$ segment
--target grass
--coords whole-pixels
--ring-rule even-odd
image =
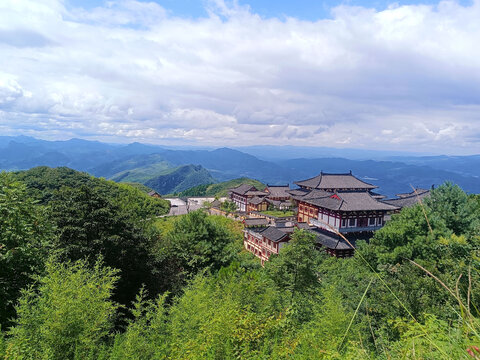
[[[295,214],[293,211],[289,210],[284,210],[286,211],[280,210],[272,210],[268,211],[261,211],[262,214],[278,217],[287,217],[294,216]]]

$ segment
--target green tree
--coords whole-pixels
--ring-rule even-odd
[[[115,284],[118,279],[116,270],[103,267],[98,261],[92,269],[83,261],[65,264],[49,261],[46,267],[46,275],[38,278],[39,285],[36,291],[30,287],[24,291],[17,308],[18,318],[15,325],[9,332],[10,337],[7,341],[6,354],[5,359],[97,359],[105,349],[105,343],[113,328],[114,319],[118,306],[110,300]]]
[[[319,286],[319,281],[318,266],[324,257],[323,253],[318,252],[315,247],[315,236],[302,230],[297,230],[293,235],[291,240],[285,247],[281,249],[278,256],[273,256],[266,264],[265,268],[268,274],[281,289],[289,291],[293,297],[298,294],[303,297],[314,291]]]
[[[227,200],[225,200],[221,205],[220,209],[226,212],[227,217],[228,215],[237,211],[237,207],[235,203],[231,201]]]
[[[171,274],[166,276],[172,279],[172,291],[177,292],[185,281],[192,278],[201,271],[218,271],[222,266],[226,266],[237,257],[237,255],[241,248],[241,241],[236,233],[230,229],[222,222],[216,221],[215,216],[208,216],[203,210],[197,210],[174,220],[173,227],[161,240],[158,248],[159,256],[162,260],[163,268],[168,268]]]
[[[5,173],[0,173],[0,327],[7,327],[9,319],[14,317],[14,306],[20,294],[21,289],[32,283],[32,275],[36,274],[41,272],[45,261],[51,248],[51,243],[53,236],[52,228],[46,217],[45,209],[37,204],[29,197],[23,184],[15,181],[12,175]]]
[[[160,290],[162,279],[155,273],[161,270],[158,269],[153,256],[150,252],[150,239],[146,237],[142,229],[135,225],[135,219],[131,220],[127,213],[123,210],[103,192],[96,188],[82,186],[76,189],[70,188],[63,188],[57,192],[51,202],[51,219],[56,223],[58,236],[55,245],[58,250],[60,259],[74,261],[86,258],[93,265],[100,254],[103,258],[106,265],[121,270],[121,277],[115,293],[115,299],[123,305],[130,305],[143,283],[154,297]]]

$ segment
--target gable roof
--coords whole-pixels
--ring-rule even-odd
[[[284,232],[276,228],[276,227],[271,226],[262,230],[261,233],[263,236],[269,240],[276,242],[283,241],[281,240],[286,240],[289,236]]]
[[[259,191],[254,186],[246,184],[242,184],[234,188],[229,189],[229,191],[233,192],[240,195],[245,195],[247,192],[252,191]]]
[[[266,189],[264,190],[270,194],[268,196],[274,197],[278,197],[282,198],[283,197],[287,198],[291,196],[290,195],[287,191],[291,190],[290,189],[288,185],[267,185]]]
[[[267,200],[265,198],[261,198],[261,197],[256,196],[248,200],[248,203],[255,205],[261,204],[263,202]]]
[[[359,179],[350,173],[340,174],[330,174],[321,172],[320,174],[314,177],[305,180],[294,182],[298,186],[311,189],[325,189],[323,190],[332,189],[353,189],[370,190],[378,187],[377,186],[367,183]]]

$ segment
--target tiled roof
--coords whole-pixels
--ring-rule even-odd
[[[229,191],[242,195],[244,195],[249,191],[258,191],[254,186],[246,184],[242,184],[234,188],[229,189]]]
[[[317,228],[312,228],[307,230],[315,235],[317,243],[329,249],[343,250],[347,250],[351,249],[355,249],[355,239],[348,239],[348,242],[340,236],[331,232],[322,230]]]
[[[256,205],[260,204],[265,201],[265,199],[257,196],[254,197],[248,200],[248,203],[255,205]]]
[[[147,193],[149,194],[147,195],[151,196],[156,195],[160,195],[155,191],[153,190]]]
[[[244,223],[246,227],[255,226],[265,226],[269,223],[267,219],[263,218],[248,218],[244,220]]]
[[[351,192],[338,192],[333,195],[310,199],[303,198],[302,201],[313,205],[331,210],[342,211],[372,211],[376,210],[383,211],[391,211],[399,209],[395,206],[373,198],[368,192]]]
[[[289,193],[286,192],[290,190],[290,189],[288,185],[267,185],[267,188],[265,189],[269,194],[269,196],[273,197],[286,198],[291,197]]]
[[[276,228],[276,227],[271,226],[266,228],[260,233],[266,238],[271,241],[278,242],[282,240],[285,240],[288,236],[286,233]]]
[[[427,193],[431,192],[430,191],[426,189],[416,188],[415,190],[409,193],[405,193],[397,194],[395,195],[399,198],[403,198],[412,196],[421,195]]]
[[[367,183],[357,178],[350,173],[342,174],[328,174],[322,172],[322,173],[312,178],[296,182],[294,183],[299,186],[314,189],[365,189],[365,190],[377,188],[377,186]]]
[[[399,208],[409,207],[414,205],[420,202],[420,200],[430,195],[430,191],[426,190],[426,191],[416,194],[408,196],[402,196],[396,199],[392,199],[384,200],[382,201],[391,205],[396,206]],[[396,196],[401,195],[406,195],[404,194],[399,194]]]
[[[253,196],[262,196],[264,197],[268,195],[268,193],[256,190],[250,190],[246,192],[242,195]]]

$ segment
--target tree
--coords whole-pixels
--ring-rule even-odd
[[[315,244],[315,236],[302,230],[296,230],[288,244],[280,252],[278,256],[274,256],[267,262],[265,267],[268,274],[281,289],[287,290],[291,293],[293,298],[297,293],[302,296],[306,296],[313,291],[319,284],[318,271],[318,266],[322,260],[323,256],[320,252],[316,251]]]
[[[32,283],[32,275],[41,273],[45,261],[51,248],[51,242],[54,236],[51,225],[47,220],[45,209],[37,204],[29,197],[23,184],[15,181],[12,175],[0,172],[0,327],[5,327],[9,324],[8,320],[14,317],[14,306],[20,294],[20,290]]]
[[[8,332],[11,337],[7,342],[6,359],[21,359],[97,359],[105,346],[105,342],[112,330],[115,316],[118,305],[110,300],[117,279],[117,271],[104,267],[98,261],[92,269],[85,261],[70,263],[61,263],[49,261],[46,268],[46,275],[38,278],[39,286],[37,291],[30,287],[24,291],[17,308],[18,318],[15,326]]]
[[[172,280],[175,285],[173,287],[178,290],[179,286],[183,285],[186,280],[191,278],[201,271],[218,271],[222,266],[226,266],[234,259],[241,248],[241,244],[238,239],[237,235],[225,225],[215,220],[213,216],[208,216],[203,210],[198,210],[181,217],[177,218],[173,225],[173,229],[166,234],[159,245],[159,255],[165,267],[169,268],[176,280]]]
[[[121,278],[118,284],[115,299],[123,305],[130,305],[143,283],[154,297],[158,293],[162,279],[154,273],[159,271],[150,252],[150,240],[145,235],[142,229],[135,225],[135,219],[130,219],[126,211],[122,209],[115,203],[100,189],[82,186],[76,189],[63,188],[56,193],[51,203],[51,219],[56,223],[58,236],[55,245],[58,250],[60,259],[74,261],[86,258],[90,264],[94,264],[100,254],[102,256],[106,265],[121,270]]]
[[[232,213],[236,212],[237,211],[237,207],[235,203],[231,201],[227,200],[225,200],[221,205],[221,210],[225,211],[227,216]]]

